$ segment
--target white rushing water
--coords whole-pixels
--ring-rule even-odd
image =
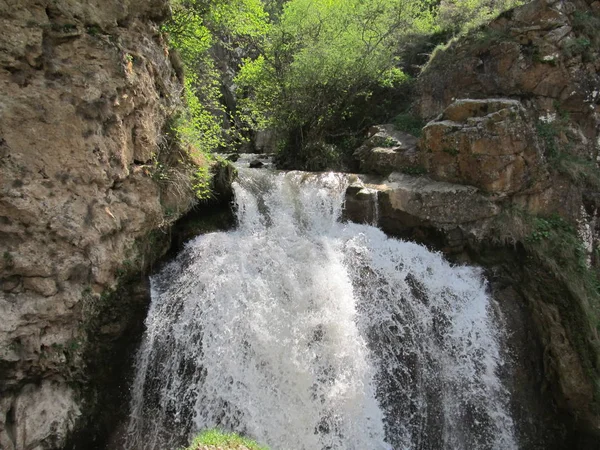
[[[485,281],[477,268],[453,266],[425,247],[388,238],[374,226],[340,223],[346,179],[340,174],[311,175],[298,172],[280,173],[245,169],[235,187],[239,227],[233,231],[203,235],[189,242],[178,258],[152,279],[152,302],[146,322],[147,329],[138,356],[132,395],[127,448],[148,450],[175,448],[197,431],[215,427],[247,434],[274,450],[505,449],[517,448],[508,409],[509,397],[497,376],[502,367],[501,339],[494,304],[486,292]]]

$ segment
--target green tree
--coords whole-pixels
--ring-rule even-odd
[[[434,9],[432,1],[384,0],[291,0],[285,4],[279,22],[269,29],[262,53],[256,58],[246,60],[237,78],[243,98],[242,111],[256,128],[272,127],[288,133],[294,146],[300,147],[333,134],[336,127],[354,114],[357,100],[369,97],[375,86],[392,86],[409,80],[400,67],[397,51],[403,39],[412,34],[430,32],[434,29],[433,17]]]
[[[168,36],[170,46],[177,51],[182,60],[184,73],[184,87],[183,94],[185,106],[175,120],[175,130],[180,142],[193,151],[207,154],[224,145],[223,125],[224,107],[221,101],[219,74],[211,51],[218,42],[224,46],[243,45],[253,40],[257,40],[266,34],[268,27],[267,15],[263,9],[261,0],[172,0],[172,19],[164,25],[163,30]]]

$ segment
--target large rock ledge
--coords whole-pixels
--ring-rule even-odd
[[[415,227],[430,227],[438,229],[456,228],[457,225],[465,225],[491,218],[499,213],[500,208],[478,189],[472,186],[436,181],[424,176],[415,176],[394,172],[385,178],[361,175],[359,180],[348,187],[344,212],[348,219],[360,223],[376,223],[389,233],[395,235],[401,235]]]
[[[500,304],[509,333],[509,352],[515,364],[505,373],[514,395],[512,410],[517,423],[517,434],[525,450],[541,450],[571,448],[595,449],[600,433],[600,417],[595,407],[593,379],[588,361],[581,356],[589,351],[581,341],[594,333],[586,327],[586,299],[572,289],[561,275],[553,272],[525,242],[516,241],[509,243],[503,240],[512,225],[507,215],[511,205],[472,186],[437,181],[425,176],[413,176],[395,172],[387,177],[359,174],[347,190],[344,213],[345,220],[376,225],[389,235],[416,241],[443,252],[454,262],[482,265],[485,269],[491,292]]]

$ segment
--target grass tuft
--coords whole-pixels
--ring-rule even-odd
[[[268,448],[261,446],[254,441],[248,438],[242,437],[234,433],[225,433],[219,430],[214,429],[205,431],[195,438],[191,445],[186,450],[241,450],[268,450]]]

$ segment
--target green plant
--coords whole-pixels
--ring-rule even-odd
[[[401,169],[401,172],[405,174],[417,176],[423,175],[427,173],[426,169],[424,167],[420,166],[416,166],[414,167],[405,167]]]
[[[206,448],[208,446],[207,450],[213,448],[223,450],[247,449],[248,450],[268,450],[268,447],[261,446],[254,441],[248,438],[242,437],[234,433],[225,433],[218,430],[210,430],[202,432],[197,438],[196,436],[191,445],[185,450],[197,450]]]
[[[454,148],[444,148],[443,151],[444,152],[452,156],[456,156],[460,153],[458,149]]]
[[[91,36],[98,36],[103,31],[96,25],[91,25],[86,27],[86,32]]]
[[[573,14],[573,28],[576,33],[581,34],[591,39],[595,44],[599,44],[600,38],[598,35],[598,31],[600,28],[600,17],[594,14],[590,11],[576,10]]]
[[[192,188],[195,195],[198,200],[206,200],[212,197],[212,174],[210,171],[208,166],[200,166],[195,171],[192,176]]]
[[[539,242],[544,239],[548,239],[551,237],[551,233],[555,231],[560,232],[571,233],[571,234],[575,233],[574,228],[558,215],[553,215],[549,217],[532,217],[532,227],[533,229],[531,233],[526,239],[533,242]]]
[[[548,156],[551,158],[557,157],[559,153],[559,148],[557,140],[562,130],[563,124],[556,121],[538,121],[536,127],[538,135],[544,143]]]
[[[487,26],[483,26],[472,31],[472,32],[469,36],[472,48],[476,51],[483,51],[487,49],[491,46],[501,42],[505,42],[513,40],[513,38],[508,29],[499,29],[491,28]]]
[[[399,43],[415,35],[426,33],[433,29],[433,12],[429,1],[406,2],[401,0],[350,0],[346,2],[303,0],[291,0],[286,4],[279,21],[273,24],[266,37],[264,50],[254,59],[246,59],[236,79],[239,90],[241,116],[255,128],[273,127],[290,134],[295,152],[312,151],[306,147],[307,143],[327,140],[332,135],[339,135],[341,126],[351,122],[357,113],[357,105],[364,105],[377,89],[401,86],[411,80],[403,71],[397,52]]]
[[[389,148],[394,147],[397,145],[397,141],[393,138],[388,136],[382,142],[380,146]]]
[[[600,189],[600,171],[595,161],[571,154],[572,142],[561,143],[560,139],[562,135],[568,139],[573,138],[572,133],[569,128],[569,114],[561,109],[559,104],[555,104],[558,117],[553,121],[539,121],[536,126],[538,135],[542,141],[544,145],[550,166],[553,170],[566,176],[577,185]]]
[[[595,161],[588,159],[572,155],[565,151],[560,151],[557,156],[551,159],[552,168],[561,174],[565,175],[578,186],[585,186],[596,190],[600,189],[600,171]]]
[[[564,41],[562,48],[564,54],[569,58],[579,55],[587,56],[587,52],[591,49],[592,43],[587,37],[581,37],[577,38],[569,38]]]
[[[447,0],[440,3],[438,10],[438,20],[442,29],[449,29],[458,34],[478,27],[490,21],[506,10],[525,3],[526,0]]]
[[[10,252],[6,251],[3,254],[3,256],[4,262],[7,268],[11,268],[14,267],[14,258],[12,254]]]
[[[396,116],[393,121],[394,126],[397,130],[405,132],[414,135],[412,136],[420,137],[422,133],[422,130],[425,125],[424,121],[419,117],[415,115],[408,113],[403,113]]]

